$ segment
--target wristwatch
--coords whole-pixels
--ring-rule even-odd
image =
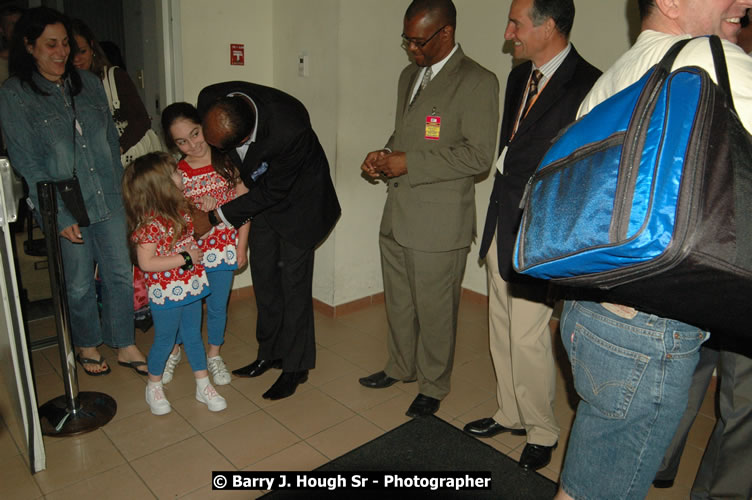
[[[221,222],[218,218],[215,211],[213,210],[208,212],[208,219],[211,225],[213,226],[217,226]]]

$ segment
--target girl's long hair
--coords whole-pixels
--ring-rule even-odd
[[[147,154],[136,159],[126,167],[122,182],[122,194],[125,208],[131,256],[135,263],[135,244],[130,237],[135,231],[151,222],[155,216],[160,216],[167,220],[174,231],[171,247],[177,242],[188,226],[183,214],[190,211],[190,203],[184,196],[183,192],[175,184],[171,176],[176,170],[175,160],[167,153],[158,152]]]
[[[175,143],[170,130],[172,125],[179,119],[184,119],[201,127],[201,120],[197,109],[189,103],[185,102],[176,102],[166,107],[163,111],[161,117],[161,122],[166,144],[172,150],[179,151]],[[211,152],[211,159],[212,165],[216,172],[228,181],[229,189],[234,189],[235,185],[239,182],[239,176],[238,172],[229,156],[210,146]]]

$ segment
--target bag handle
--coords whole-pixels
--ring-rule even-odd
[[[103,85],[111,108],[111,113],[113,114],[120,109],[120,103],[115,80],[115,70],[118,66],[113,66],[108,68],[104,75]]]

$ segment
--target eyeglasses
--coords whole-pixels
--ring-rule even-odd
[[[417,39],[407,37],[404,33],[401,35],[402,39],[402,47],[405,49],[409,48],[410,45],[415,45],[416,48],[421,49],[424,47],[438,34],[449,25],[445,25],[440,28],[426,40],[421,42],[416,40]]]

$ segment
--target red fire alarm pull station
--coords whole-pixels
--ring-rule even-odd
[[[230,44],[230,65],[244,65],[244,44]]]

